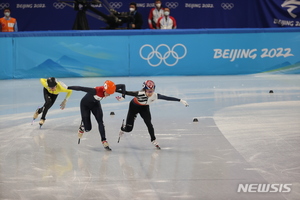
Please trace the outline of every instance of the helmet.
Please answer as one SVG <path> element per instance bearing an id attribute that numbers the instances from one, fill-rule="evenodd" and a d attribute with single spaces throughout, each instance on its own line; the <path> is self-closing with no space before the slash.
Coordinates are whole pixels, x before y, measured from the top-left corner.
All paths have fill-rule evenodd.
<path id="1" fill-rule="evenodd" d="M 47 80 L 48 87 L 52 87 L 51 88 L 56 86 L 57 84 L 57 80 L 53 77 L 51 77 L 47 79 Z"/>
<path id="2" fill-rule="evenodd" d="M 115 92 L 116 88 L 115 83 L 109 80 L 107 80 L 106 82 L 105 80 L 104 86 L 105 92 L 109 94 L 113 94 Z"/>
<path id="3" fill-rule="evenodd" d="M 142 86 L 144 90 L 145 89 L 155 89 L 155 84 L 152 80 L 148 80 L 144 82 Z"/>

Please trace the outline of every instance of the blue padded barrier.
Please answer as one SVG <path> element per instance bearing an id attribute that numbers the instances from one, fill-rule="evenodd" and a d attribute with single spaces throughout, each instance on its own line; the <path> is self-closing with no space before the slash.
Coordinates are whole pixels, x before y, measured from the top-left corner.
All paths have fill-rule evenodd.
<path id="1" fill-rule="evenodd" d="M 0 79 L 50 77 L 48 76 L 63 77 L 123 76 L 160 76 L 183 75 L 227 75 L 260 73 L 265 72 L 294 74 L 299 73 L 300 47 L 300 28 L 268 28 L 266 29 L 207 29 L 163 30 L 109 30 L 87 31 L 50 31 L 28 32 L 0 33 L 0 53 L 2 58 L 0 72 Z"/>

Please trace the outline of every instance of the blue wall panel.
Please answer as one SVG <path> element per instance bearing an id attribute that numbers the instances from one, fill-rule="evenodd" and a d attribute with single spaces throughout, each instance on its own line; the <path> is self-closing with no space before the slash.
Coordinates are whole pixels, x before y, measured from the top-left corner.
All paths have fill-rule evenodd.
<path id="1" fill-rule="evenodd" d="M 130 31 L 66 31 L 19 33 L 0 33 L 0 52 L 3 56 L 0 79 L 19 78 L 34 78 L 54 76 L 59 77 L 140 76 L 197 75 L 225 75 L 246 74 L 266 72 L 299 73 L 300 65 L 300 28 L 287 31 L 280 29 L 264 29 L 200 30 Z"/>
<path id="2" fill-rule="evenodd" d="M 0 66 L 0 79 L 9 79 L 13 78 L 14 70 L 14 62 L 15 60 L 13 55 L 14 49 L 14 43 L 13 38 L 9 37 L 5 37 L 1 38 L 0 36 L 0 59 L 1 57 Z"/>
<path id="3" fill-rule="evenodd" d="M 242 74 L 257 73 L 266 71 L 275 70 L 284 66 L 297 67 L 292 65 L 300 61 L 298 55 L 300 55 L 299 40 L 299 33 L 294 32 L 276 33 L 262 33 L 243 33 L 219 34 L 215 33 L 211 34 L 197 34 L 175 35 L 162 35 L 158 37 L 152 38 L 148 36 L 136 36 L 134 40 L 136 42 L 131 42 L 130 63 L 131 75 L 135 76 L 146 75 L 214 75 Z"/>
<path id="4" fill-rule="evenodd" d="M 92 36 L 80 37 L 76 36 L 72 37 L 57 36 L 59 37 L 44 36 L 40 37 L 19 37 L 15 38 L 16 42 L 16 51 L 17 53 L 15 78 L 33 78 L 54 76 L 59 77 L 81 77 L 104 76 L 121 76 L 128 73 L 128 47 L 127 36 L 116 37 L 108 36 Z"/>

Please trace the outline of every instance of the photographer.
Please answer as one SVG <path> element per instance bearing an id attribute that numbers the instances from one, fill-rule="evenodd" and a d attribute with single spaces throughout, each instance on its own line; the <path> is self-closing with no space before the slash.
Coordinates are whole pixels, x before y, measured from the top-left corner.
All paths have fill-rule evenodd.
<path id="1" fill-rule="evenodd" d="M 143 22 L 142 15 L 137 11 L 137 7 L 135 2 L 133 2 L 129 4 L 129 13 L 128 13 L 130 17 L 128 18 L 127 23 L 127 28 L 130 29 L 141 29 L 142 27 Z"/>

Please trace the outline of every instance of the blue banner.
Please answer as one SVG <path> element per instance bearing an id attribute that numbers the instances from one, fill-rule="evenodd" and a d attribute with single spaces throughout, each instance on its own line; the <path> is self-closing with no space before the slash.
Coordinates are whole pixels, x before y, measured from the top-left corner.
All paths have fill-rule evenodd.
<path id="1" fill-rule="evenodd" d="M 111 76 L 159 76 L 182 75 L 224 75 L 249 74 L 267 72 L 275 72 L 296 74 L 300 72 L 300 29 L 293 28 L 287 32 L 282 29 L 262 29 L 202 30 L 183 30 L 141 31 L 125 30 L 113 31 L 68 31 L 12 33 L 0 33 L 0 52 L 2 56 L 1 62 L 5 67 L 0 67 L 0 79 L 18 78 L 61 77 L 88 77 Z"/>
<path id="2" fill-rule="evenodd" d="M 232 0 L 228 1 L 214 0 L 188 0 L 186 1 L 162 1 L 163 7 L 167 7 L 171 9 L 171 15 L 176 19 L 178 29 L 218 28 L 255 28 L 278 27 L 295 27 L 300 26 L 300 0 Z M 2 0 L 0 4 L 0 13 L 6 7 L 10 7 L 12 11 L 11 16 L 16 18 L 18 23 L 19 31 L 63 30 L 71 30 L 75 21 L 78 11 L 74 10 L 72 1 L 65 1 L 67 4 L 54 0 Z M 144 22 L 142 28 L 149 29 L 148 22 L 148 17 L 150 9 L 154 7 L 154 0 L 136 0 L 138 11 L 142 14 Z M 88 9 L 86 12 L 88 24 L 91 30 L 105 29 L 108 25 L 100 19 L 101 17 Z M 128 12 L 129 8 L 129 4 L 132 0 L 113 1 L 107 0 L 109 7 L 119 12 Z M 105 4 L 92 4 L 91 6 L 106 15 L 110 14 Z M 117 28 L 125 28 L 124 24 Z"/>
<path id="3" fill-rule="evenodd" d="M 18 56 L 17 57 L 15 67 L 15 78 L 29 78 L 48 77 L 52 76 L 59 77 L 76 77 L 121 76 L 128 73 L 128 44 L 126 38 L 122 37 L 103 36 L 99 37 L 95 36 L 80 37 L 76 36 L 72 37 L 62 37 L 19 37 L 15 38 L 15 50 Z"/>
<path id="4" fill-rule="evenodd" d="M 149 40 L 149 36 L 137 36 L 134 42 L 131 43 L 130 62 L 130 75 L 135 76 L 160 75 L 226 75 L 258 73 L 263 72 L 282 69 L 284 67 L 292 73 L 299 71 L 299 63 L 300 47 L 298 46 L 300 41 L 299 33 L 251 33 L 237 34 L 233 33 L 231 34 L 220 34 L 172 35 L 162 35 Z"/>
<path id="5" fill-rule="evenodd" d="M 264 26 L 277 27 L 275 26 L 282 27 L 299 27 L 300 25 L 300 0 L 273 0 L 271 1 L 265 0 L 261 1 L 258 1 L 258 5 L 259 11 L 261 14 L 261 19 L 260 19 L 264 25 Z"/>

